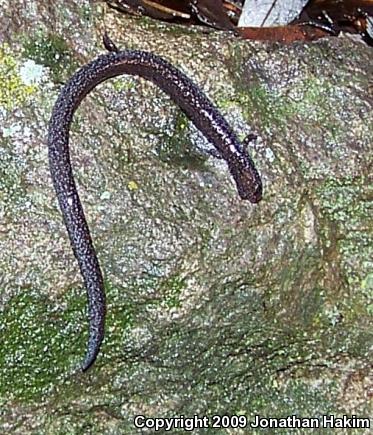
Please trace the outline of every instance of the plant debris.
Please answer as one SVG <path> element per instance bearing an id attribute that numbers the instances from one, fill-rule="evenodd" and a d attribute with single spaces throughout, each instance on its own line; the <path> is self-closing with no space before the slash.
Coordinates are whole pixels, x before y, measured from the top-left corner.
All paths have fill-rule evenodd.
<path id="1" fill-rule="evenodd" d="M 120 0 L 106 0 L 108 6 L 121 12 L 139 16 L 147 16 L 159 20 L 188 25 L 199 25 L 206 26 L 221 30 L 232 31 L 244 38 L 253 39 L 278 41 L 288 43 L 297 40 L 312 40 L 331 35 L 337 36 L 340 32 L 344 32 L 361 35 L 363 40 L 373 46 L 373 0 L 268 0 Z"/>

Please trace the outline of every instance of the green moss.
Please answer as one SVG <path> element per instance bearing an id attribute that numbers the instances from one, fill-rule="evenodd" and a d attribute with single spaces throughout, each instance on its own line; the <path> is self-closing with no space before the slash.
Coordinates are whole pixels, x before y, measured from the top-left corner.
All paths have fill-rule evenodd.
<path id="1" fill-rule="evenodd" d="M 291 111 L 301 119 L 304 127 L 304 132 L 312 134 L 316 126 L 322 125 L 328 136 L 328 141 L 338 142 L 341 135 L 344 135 L 344 130 L 337 121 L 331 121 L 330 113 L 335 111 L 335 103 L 337 91 L 335 85 L 325 78 L 320 78 L 313 76 L 309 76 L 308 79 L 302 82 L 291 91 L 298 96 L 296 100 L 289 98 L 285 98 L 286 104 L 291 105 Z"/>
<path id="2" fill-rule="evenodd" d="M 317 78 L 312 78 L 305 82 L 301 83 L 296 87 L 291 90 L 294 95 L 298 95 L 297 99 L 282 94 L 278 94 L 271 92 L 262 85 L 259 84 L 245 89 L 245 93 L 241 92 L 240 100 L 243 107 L 246 107 L 246 116 L 253 123 L 258 117 L 261 121 L 262 128 L 271 129 L 275 126 L 280 130 L 287 128 L 289 122 L 295 118 L 301 119 L 303 126 L 303 130 L 312 132 L 316 125 L 325 125 L 329 135 L 329 140 L 339 141 L 340 127 L 336 124 L 331 124 L 329 115 L 333 110 L 331 95 L 334 91 L 331 84 L 326 82 L 322 83 Z"/>
<path id="3" fill-rule="evenodd" d="M 34 33 L 34 35 L 26 39 L 23 44 L 23 55 L 33 60 L 37 63 L 49 67 L 54 81 L 59 82 L 70 76 L 77 69 L 77 64 L 70 49 L 65 40 L 61 36 L 53 34 L 47 34 L 41 31 Z"/>
<path id="4" fill-rule="evenodd" d="M 125 288 L 114 286 L 109 282 L 105 282 L 106 301 L 107 307 L 105 330 L 105 338 L 100 356 L 95 364 L 96 370 L 103 365 L 112 363 L 113 359 L 117 359 L 119 364 L 124 355 L 123 348 L 123 344 L 129 331 L 137 326 L 142 317 L 141 315 L 148 306 L 156 305 L 156 302 L 150 298 L 142 302 L 138 300 L 134 301 L 132 294 L 140 295 L 148 293 L 149 288 L 155 288 L 157 279 L 153 278 L 145 278 L 141 279 L 133 279 Z M 87 334 L 84 339 L 87 340 Z"/>
<path id="5" fill-rule="evenodd" d="M 2 314 L 0 360 L 0 396 L 5 397 L 11 397 L 31 401 L 41 400 L 50 389 L 50 385 L 59 385 L 63 380 L 63 374 L 71 370 L 76 371 L 84 354 L 86 337 L 81 330 L 81 325 L 86 325 L 86 298 L 84 292 L 69 291 L 60 301 L 52 301 L 32 290 L 28 289 L 13 297 L 8 303 L 6 309 Z"/>
<path id="6" fill-rule="evenodd" d="M 84 4 L 80 6 L 77 11 L 83 21 L 85 21 L 88 23 L 89 23 L 93 20 L 93 16 L 94 12 L 92 8 L 92 5 L 90 4 L 84 5 Z M 71 17 L 67 16 L 68 19 L 71 19 L 69 18 Z"/>
<path id="7" fill-rule="evenodd" d="M 49 387 L 66 366 L 72 353 L 77 352 L 77 343 L 73 343 L 69 338 L 68 329 L 72 326 L 64 316 L 51 305 L 50 301 L 27 289 L 10 300 L 2 316 L 0 359 L 0 394 L 4 397 L 20 398 L 26 400 L 41 398 L 46 392 Z"/>
<path id="8" fill-rule="evenodd" d="M 60 300 L 52 301 L 32 290 L 28 289 L 13 297 L 7 304 L 7 308 L 2 314 L 1 330 L 0 367 L 0 396 L 21 399 L 28 402 L 41 400 L 50 389 L 51 385 L 57 386 L 65 383 L 66 372 L 73 372 L 79 374 L 79 365 L 83 359 L 86 347 L 88 332 L 88 322 L 86 312 L 86 298 L 85 291 L 81 289 L 68 291 Z M 106 282 L 108 305 L 106 328 L 107 334 L 103 347 L 106 357 L 111 359 L 123 343 L 123 332 L 134 324 L 134 314 L 142 308 L 132 306 L 123 296 L 123 292 L 113 288 Z M 100 368 L 100 357 L 95 365 Z M 71 388 L 71 394 L 76 394 L 75 388 Z"/>
<path id="9" fill-rule="evenodd" d="M 258 84 L 257 86 L 253 86 L 249 88 L 243 93 L 240 94 L 240 101 L 242 106 L 246 108 L 246 117 L 252 121 L 253 121 L 259 117 L 261 121 L 262 128 L 271 129 L 274 124 L 280 129 L 285 128 L 287 119 L 294 116 L 294 107 L 282 96 L 277 96 L 273 93 L 272 93 L 263 86 Z"/>
<path id="10" fill-rule="evenodd" d="M 202 170 L 203 168 L 207 157 L 197 150 L 190 140 L 190 136 L 189 121 L 185 115 L 181 112 L 179 112 L 175 119 L 174 127 L 171 134 L 163 134 L 159 146 L 157 150 L 159 157 L 162 161 L 166 162 L 175 166 L 191 169 Z"/>
<path id="11" fill-rule="evenodd" d="M 318 185 L 316 191 L 319 210 L 319 235 L 324 247 L 324 264 L 332 269 L 338 267 L 340 273 L 334 273 L 335 279 L 329 291 L 337 297 L 326 306 L 320 318 L 332 324 L 341 321 L 357 325 L 363 325 L 371 315 L 371 303 L 372 293 L 369 289 L 369 273 L 373 265 L 369 260 L 372 243 L 372 237 L 369 231 L 371 218 L 370 202 L 360 199 L 369 196 L 369 186 L 363 176 L 358 177 L 328 178 Z"/>
<path id="12" fill-rule="evenodd" d="M 187 288 L 186 287 L 185 279 L 181 277 L 176 275 L 177 276 L 170 277 L 161 284 L 161 291 L 163 295 L 163 303 L 166 307 L 171 308 L 178 308 L 181 306 L 180 295 L 183 289 Z"/>
<path id="13" fill-rule="evenodd" d="M 251 73 L 249 79 L 245 74 L 242 78 L 242 67 L 246 62 L 248 54 L 237 47 L 233 52 L 230 60 L 232 76 L 236 78 L 236 86 L 240 104 L 246 111 L 246 116 L 249 122 L 254 125 L 260 123 L 261 130 L 272 131 L 276 129 L 283 133 L 298 119 L 302 124 L 302 133 L 313 135 L 315 129 L 321 124 L 326 131 L 328 141 L 338 142 L 345 131 L 345 122 L 340 122 L 329 114 L 335 112 L 335 105 L 341 102 L 340 91 L 329 78 L 316 75 L 311 66 L 304 80 L 295 82 L 291 87 L 283 83 L 282 87 L 275 86 L 271 88 L 267 85 L 267 81 L 254 69 Z"/>
<path id="14" fill-rule="evenodd" d="M 136 87 L 135 81 L 130 77 L 128 78 L 114 78 L 111 80 L 111 84 L 116 92 L 126 91 L 132 89 Z"/>
<path id="15" fill-rule="evenodd" d="M 19 73 L 19 68 L 16 60 L 12 55 L 8 45 L 4 45 L 0 47 L 0 106 L 4 107 L 5 109 L 10 110 L 22 104 L 36 91 L 36 85 L 27 85 L 23 83 Z"/>

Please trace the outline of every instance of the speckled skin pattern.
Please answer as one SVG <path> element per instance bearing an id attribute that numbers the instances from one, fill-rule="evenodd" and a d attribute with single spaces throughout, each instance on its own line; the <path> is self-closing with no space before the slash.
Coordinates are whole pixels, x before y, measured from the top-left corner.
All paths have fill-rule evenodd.
<path id="1" fill-rule="evenodd" d="M 262 193 L 261 179 L 251 159 L 223 117 L 196 85 L 183 73 L 161 58 L 147 52 L 137 51 L 119 51 L 102 55 L 77 71 L 63 88 L 55 104 L 49 126 L 48 144 L 50 170 L 59 203 L 68 232 L 74 253 L 78 261 L 88 294 L 89 332 L 88 348 L 81 370 L 87 370 L 96 359 L 103 339 L 106 307 L 102 274 L 76 187 L 71 166 L 69 150 L 69 131 L 74 112 L 87 94 L 100 83 L 112 77 L 124 74 L 136 75 L 153 82 L 169 95 L 214 146 L 221 157 L 225 160 L 234 179 L 241 198 L 256 203 L 260 201 Z"/>

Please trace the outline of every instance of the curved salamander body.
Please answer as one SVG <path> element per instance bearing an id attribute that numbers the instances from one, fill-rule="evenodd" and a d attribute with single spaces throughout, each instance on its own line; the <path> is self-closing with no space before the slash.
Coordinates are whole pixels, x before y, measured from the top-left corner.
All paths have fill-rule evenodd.
<path id="1" fill-rule="evenodd" d="M 59 203 L 68 232 L 74 253 L 78 261 L 88 294 L 89 330 L 88 350 L 81 369 L 87 370 L 95 361 L 104 336 L 105 309 L 105 295 L 102 275 L 73 176 L 69 151 L 69 131 L 74 112 L 87 94 L 100 83 L 110 78 L 123 74 L 136 75 L 153 82 L 169 95 L 214 146 L 221 157 L 225 160 L 234 179 L 241 198 L 256 203 L 260 201 L 262 193 L 262 183 L 252 161 L 223 117 L 196 85 L 183 73 L 161 58 L 148 52 L 125 50 L 102 55 L 77 71 L 63 88 L 55 104 L 49 126 L 48 144 L 50 170 Z"/>

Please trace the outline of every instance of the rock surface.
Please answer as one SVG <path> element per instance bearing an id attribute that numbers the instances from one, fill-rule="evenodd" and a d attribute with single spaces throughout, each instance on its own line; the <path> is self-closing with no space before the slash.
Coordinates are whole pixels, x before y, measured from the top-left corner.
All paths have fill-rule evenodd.
<path id="1" fill-rule="evenodd" d="M 131 19 L 103 9 L 102 3 L 84 1 L 26 2 L 20 0 L 1 5 L 0 20 L 0 335 L 0 427 L 2 433 L 143 433 L 132 426 L 135 414 L 157 417 L 231 415 L 282 417 L 294 414 L 304 417 L 351 414 L 364 418 L 372 414 L 372 317 L 373 313 L 372 230 L 372 50 L 344 37 L 288 46 L 241 41 L 224 33 L 169 26 L 146 19 Z M 242 139 L 252 131 L 259 136 L 249 149 L 264 180 L 264 199 L 257 207 L 240 201 L 224 164 L 200 151 L 208 144 L 176 107 L 157 87 L 131 76 L 107 81 L 86 99 L 76 115 L 71 136 L 72 157 L 82 199 L 106 281 L 108 312 L 105 343 L 94 367 L 85 375 L 76 370 L 84 355 L 87 335 L 85 290 L 60 215 L 48 171 L 46 133 L 50 113 L 61 86 L 76 68 L 102 52 L 101 37 L 104 27 L 120 47 L 150 50 L 164 57 L 192 77 L 224 113 Z M 233 433 L 216 427 L 208 433 Z"/>

